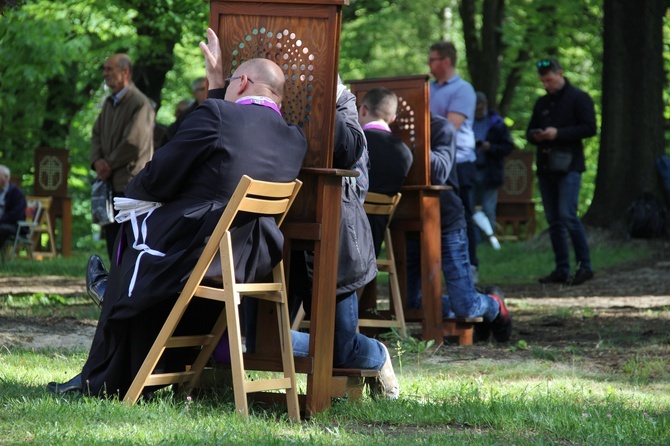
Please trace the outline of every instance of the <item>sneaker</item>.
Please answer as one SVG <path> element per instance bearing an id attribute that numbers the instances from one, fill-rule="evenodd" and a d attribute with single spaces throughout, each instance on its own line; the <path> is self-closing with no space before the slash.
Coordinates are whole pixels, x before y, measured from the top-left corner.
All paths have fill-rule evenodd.
<path id="1" fill-rule="evenodd" d="M 492 333 L 495 340 L 499 342 L 505 342 L 510 339 L 512 331 L 512 319 L 504 302 L 504 296 L 501 289 L 497 287 L 491 287 L 487 289 L 487 294 L 488 294 L 499 303 L 500 309 L 498 316 L 489 324 Z"/>
<path id="2" fill-rule="evenodd" d="M 569 279 L 568 278 L 567 274 L 558 272 L 559 271 L 553 270 L 548 276 L 540 277 L 539 282 L 543 284 L 554 283 L 565 283 Z"/>
<path id="3" fill-rule="evenodd" d="M 391 357 L 386 346 L 380 342 L 386 354 L 386 360 L 381 370 L 380 370 L 378 378 L 373 385 L 370 386 L 370 393 L 373 398 L 382 397 L 391 400 L 399 399 L 399 386 L 392 364 Z"/>
<path id="4" fill-rule="evenodd" d="M 594 277 L 593 271 L 584 269 L 580 269 L 575 273 L 576 274 L 565 282 L 569 285 L 579 285 Z"/>

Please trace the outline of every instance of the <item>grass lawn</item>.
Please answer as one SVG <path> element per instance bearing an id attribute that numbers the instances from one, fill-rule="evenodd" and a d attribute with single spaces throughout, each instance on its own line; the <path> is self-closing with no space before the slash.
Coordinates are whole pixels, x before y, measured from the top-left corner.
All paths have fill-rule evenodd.
<path id="1" fill-rule="evenodd" d="M 518 332 L 511 344 L 489 343 L 467 347 L 441 345 L 430 347 L 424 343 L 387 338 L 402 389 L 399 401 L 375 401 L 365 396 L 361 401 L 337 400 L 330 410 L 298 424 L 290 424 L 282 407 L 264 408 L 253 404 L 249 420 L 238 420 L 229 388 L 197 396 L 175 395 L 164 389 L 150 401 L 128 407 L 115 399 L 103 400 L 73 395 L 59 397 L 46 393 L 45 386 L 48 381 L 64 381 L 79 372 L 88 352 L 84 349 L 27 350 L 8 343 L 0 346 L 0 444 L 90 445 L 101 444 L 266 444 L 405 445 L 410 444 L 525 445 L 668 445 L 670 436 L 670 307 L 648 309 L 604 310 L 589 308 L 554 308 L 529 302 L 512 308 Z M 501 251 L 481 248 L 481 274 L 490 282 L 524 283 L 550 271 L 551 255 L 541 241 L 505 245 Z M 35 320 L 91 318 L 98 310 L 80 297 L 38 296 L 0 296 L 0 330 L 4 319 Z M 595 270 L 651 254 L 648 245 L 593 243 Z M 44 261 L 40 267 L 24 262 L 0 267 L 0 275 L 74 275 L 82 278 L 86 255 L 71 264 Z"/>

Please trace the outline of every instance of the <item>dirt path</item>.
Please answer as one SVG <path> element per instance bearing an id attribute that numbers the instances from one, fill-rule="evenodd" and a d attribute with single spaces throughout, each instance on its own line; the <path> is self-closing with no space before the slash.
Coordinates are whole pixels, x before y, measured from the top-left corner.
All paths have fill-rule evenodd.
<path id="1" fill-rule="evenodd" d="M 600 319 L 611 325 L 617 320 L 623 324 L 638 320 L 645 311 L 670 307 L 670 260 L 665 256 L 630 263 L 614 268 L 597 272 L 594 279 L 580 286 L 570 287 L 559 285 L 524 284 L 506 286 L 504 290 L 513 315 L 518 312 L 518 320 L 515 324 L 515 337 L 522 337 L 538 343 L 553 342 L 556 327 L 544 320 L 542 315 L 533 315 L 526 309 L 532 307 L 588 309 L 597 311 Z M 0 348 L 9 349 L 18 346 L 37 349 L 48 348 L 88 348 L 95 328 L 96 321 L 61 317 L 39 317 L 17 316 L 0 310 Z M 84 279 L 54 276 L 42 276 L 37 278 L 15 277 L 0 277 L 0 300 L 8 295 L 31 293 L 57 294 L 65 296 L 83 296 L 85 292 Z M 562 341 L 570 341 L 566 333 L 574 332 L 575 341 L 583 338 L 590 328 L 587 323 L 582 326 L 561 329 Z M 666 320 L 659 326 L 655 330 L 670 330 Z"/>

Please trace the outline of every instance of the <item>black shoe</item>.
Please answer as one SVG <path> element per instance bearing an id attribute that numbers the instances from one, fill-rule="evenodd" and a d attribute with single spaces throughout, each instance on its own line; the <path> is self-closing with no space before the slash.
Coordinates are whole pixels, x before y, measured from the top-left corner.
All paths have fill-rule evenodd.
<path id="1" fill-rule="evenodd" d="M 487 294 L 499 302 L 500 310 L 498 316 L 489 325 L 494 338 L 498 342 L 505 342 L 510 339 L 512 331 L 512 319 L 504 302 L 504 296 L 501 289 L 497 287 L 491 287 L 487 289 Z"/>
<path id="2" fill-rule="evenodd" d="M 483 343 L 488 341 L 490 337 L 491 333 L 491 327 L 489 323 L 484 322 L 480 323 L 474 324 L 473 335 L 473 343 Z"/>
<path id="3" fill-rule="evenodd" d="M 94 255 L 89 258 L 86 275 L 86 287 L 88 296 L 100 307 L 102 304 L 103 298 L 107 283 L 108 273 L 101 258 L 96 255 Z"/>
<path id="4" fill-rule="evenodd" d="M 76 392 L 82 392 L 83 388 L 81 374 L 78 374 L 66 383 L 60 383 L 52 382 L 48 383 L 46 387 L 48 392 L 54 393 L 58 395 L 62 395 L 67 393 Z"/>
<path id="5" fill-rule="evenodd" d="M 584 269 L 579 269 L 572 278 L 568 279 L 566 283 L 569 285 L 579 285 L 594 277 L 593 271 Z"/>
<path id="6" fill-rule="evenodd" d="M 565 283 L 569 279 L 568 278 L 567 274 L 558 272 L 559 271 L 553 270 L 548 276 L 540 277 L 539 282 L 543 284 L 554 283 Z"/>

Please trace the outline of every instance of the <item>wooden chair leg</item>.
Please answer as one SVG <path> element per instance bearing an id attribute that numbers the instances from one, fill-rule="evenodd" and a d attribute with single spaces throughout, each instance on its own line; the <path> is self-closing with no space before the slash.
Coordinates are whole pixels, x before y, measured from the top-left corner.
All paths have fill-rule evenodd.
<path id="1" fill-rule="evenodd" d="M 400 334 L 402 338 L 407 338 L 407 332 L 405 319 L 402 300 L 396 267 L 392 241 L 390 230 L 387 228 L 385 232 L 385 241 L 387 253 L 387 257 L 389 261 L 389 291 L 391 295 L 390 303 L 392 303 L 396 319 L 400 324 Z"/>
<path id="2" fill-rule="evenodd" d="M 282 302 L 277 302 L 276 307 L 278 322 L 284 377 L 290 379 L 290 388 L 286 388 L 286 396 L 287 408 L 290 419 L 296 421 L 300 421 L 300 409 L 298 397 L 297 384 L 291 334 L 290 317 L 288 307 L 288 297 L 286 291 L 285 274 L 282 262 L 273 269 L 273 280 L 277 283 L 283 283 L 282 290 L 278 293 Z"/>
<path id="3" fill-rule="evenodd" d="M 238 306 L 240 302 L 236 302 L 235 305 L 230 305 L 231 308 L 226 308 L 228 330 L 231 365 L 236 410 L 239 416 L 245 418 L 249 417 L 246 386 L 246 373 L 244 367 L 242 344 Z"/>

